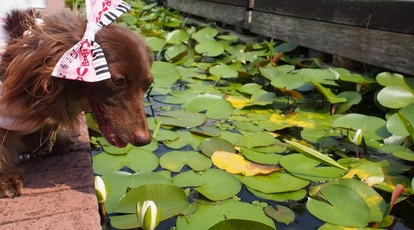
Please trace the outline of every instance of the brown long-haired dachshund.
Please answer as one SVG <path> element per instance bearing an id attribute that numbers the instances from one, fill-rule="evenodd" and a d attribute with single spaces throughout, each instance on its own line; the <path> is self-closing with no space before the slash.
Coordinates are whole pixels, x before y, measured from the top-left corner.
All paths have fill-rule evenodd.
<path id="1" fill-rule="evenodd" d="M 114 25 L 105 26 L 95 34 L 95 40 L 101 47 L 106 59 L 111 77 L 103 81 L 90 82 L 71 80 L 50 76 L 62 55 L 81 40 L 86 30 L 86 18 L 79 13 L 62 10 L 42 18 L 43 22 L 39 23 L 34 12 L 28 11 L 11 11 L 4 22 L 4 28 L 8 33 L 7 45 L 0 57 L 0 87 L 0 197 L 14 197 L 20 195 L 23 181 L 22 172 L 18 167 L 19 157 L 28 157 L 44 154 L 46 148 L 46 152 L 53 146 L 53 152 L 68 152 L 75 141 L 70 137 L 61 132 L 54 133 L 57 126 L 76 131 L 82 118 L 82 111 L 92 110 L 96 116 L 102 133 L 111 144 L 119 147 L 123 147 L 130 143 L 137 146 L 147 144 L 152 140 L 148 129 L 143 101 L 144 94 L 153 81 L 150 71 L 151 57 L 148 49 L 138 36 L 126 28 Z M 56 143 L 49 143 L 56 137 Z"/>

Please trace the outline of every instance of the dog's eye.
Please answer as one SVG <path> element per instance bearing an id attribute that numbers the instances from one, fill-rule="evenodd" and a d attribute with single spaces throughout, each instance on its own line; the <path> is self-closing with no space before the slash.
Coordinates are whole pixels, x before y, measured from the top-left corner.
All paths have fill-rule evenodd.
<path id="1" fill-rule="evenodd" d="M 125 81 L 125 78 L 121 77 L 112 77 L 112 80 L 115 85 L 119 86 L 123 86 Z"/>

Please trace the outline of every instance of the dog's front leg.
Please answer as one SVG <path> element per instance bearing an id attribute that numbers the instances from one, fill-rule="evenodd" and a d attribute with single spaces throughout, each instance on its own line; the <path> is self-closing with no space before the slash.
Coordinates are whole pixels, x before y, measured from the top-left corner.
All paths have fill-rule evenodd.
<path id="1" fill-rule="evenodd" d="M 17 167 L 18 161 L 18 156 L 17 154 L 21 145 L 20 141 L 20 137 L 13 132 L 9 132 L 3 129 L 0 129 L 0 198 L 5 197 L 10 197 L 12 198 L 20 195 L 23 184 L 23 177 L 22 170 Z"/>

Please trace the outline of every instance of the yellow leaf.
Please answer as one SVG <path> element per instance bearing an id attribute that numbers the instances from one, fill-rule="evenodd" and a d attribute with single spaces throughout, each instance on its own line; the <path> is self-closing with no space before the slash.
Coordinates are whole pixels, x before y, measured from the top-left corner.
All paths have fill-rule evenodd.
<path id="1" fill-rule="evenodd" d="M 248 98 L 241 96 L 227 96 L 225 99 L 230 102 L 235 109 L 241 109 L 249 104 L 250 100 Z"/>
<path id="2" fill-rule="evenodd" d="M 230 173 L 235 174 L 242 174 L 246 176 L 253 176 L 259 174 L 268 174 L 273 172 L 283 170 L 280 167 L 271 165 L 264 165 L 251 162 L 247 160 L 241 155 L 228 152 L 219 150 L 218 150 L 213 153 L 211 158 L 214 165 L 221 169 L 225 170 Z"/>

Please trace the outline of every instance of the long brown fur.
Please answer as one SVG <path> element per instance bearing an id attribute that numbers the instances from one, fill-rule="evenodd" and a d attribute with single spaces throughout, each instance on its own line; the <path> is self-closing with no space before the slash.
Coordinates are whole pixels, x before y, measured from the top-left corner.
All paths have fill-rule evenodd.
<path id="1" fill-rule="evenodd" d="M 6 28 L 9 32 L 10 37 L 5 54 L 1 57 L 0 72 L 0 78 L 5 90 L 1 96 L 0 107 L 19 112 L 18 122 L 30 122 L 43 128 L 29 135 L 21 135 L 17 132 L 0 128 L 0 197 L 13 197 L 21 194 L 22 180 L 21 171 L 16 169 L 17 161 L 17 154 L 27 151 L 32 151 L 52 126 L 57 125 L 76 131 L 82 116 L 82 111 L 92 108 L 97 116 L 102 130 L 111 130 L 106 132 L 107 139 L 113 139 L 109 136 L 116 136 L 112 144 L 124 145 L 130 143 L 137 145 L 147 144 L 151 139 L 145 119 L 145 112 L 142 101 L 145 92 L 153 81 L 150 71 L 151 58 L 147 47 L 137 36 L 128 29 L 112 25 L 103 28 L 96 35 L 96 41 L 102 48 L 108 63 L 112 79 L 91 83 L 57 78 L 50 75 L 61 56 L 81 39 L 86 27 L 86 22 L 83 16 L 78 12 L 72 13 L 63 10 L 43 18 L 44 22 L 40 27 L 35 22 L 36 15 L 30 11 L 15 11 L 8 15 Z M 71 144 L 67 137 L 61 137 L 62 143 L 57 142 L 58 148 L 53 151 L 66 152 L 70 149 Z"/>

